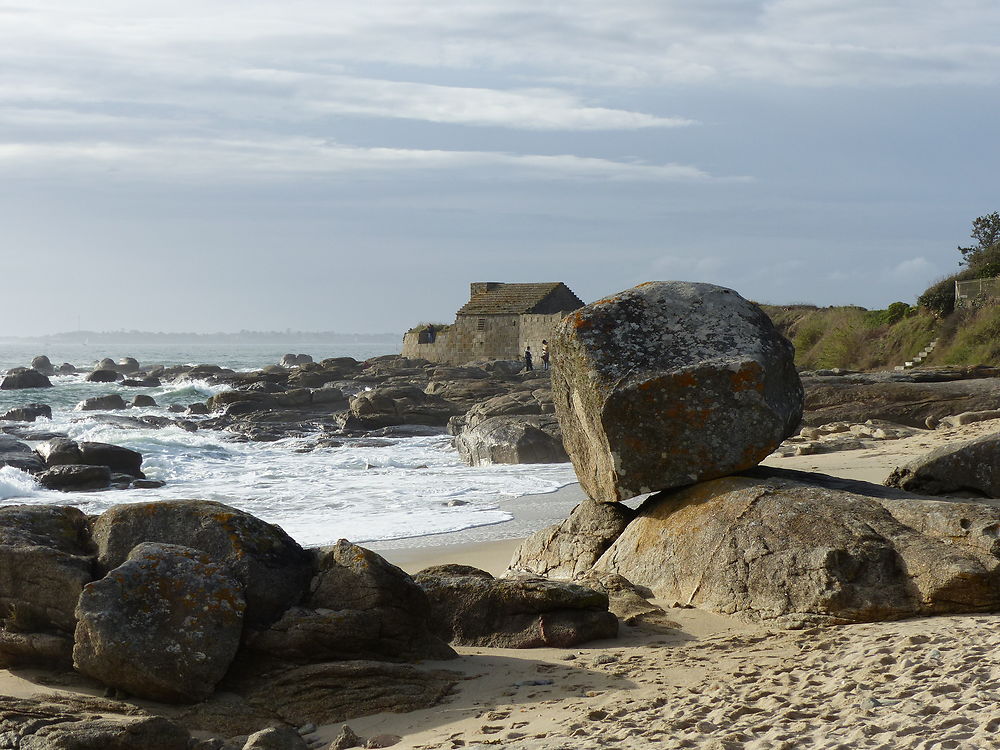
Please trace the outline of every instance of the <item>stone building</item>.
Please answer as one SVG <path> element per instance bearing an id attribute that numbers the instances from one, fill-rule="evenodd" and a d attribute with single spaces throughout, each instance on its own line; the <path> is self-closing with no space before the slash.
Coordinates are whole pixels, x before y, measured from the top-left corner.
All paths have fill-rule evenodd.
<path id="1" fill-rule="evenodd" d="M 478 360 L 519 359 L 528 345 L 539 358 L 543 339 L 550 339 L 555 326 L 562 317 L 585 304 L 563 283 L 521 283 L 475 282 L 471 284 L 469 301 L 457 311 L 454 324 L 429 332 L 425 325 L 404 334 L 402 355 L 411 358 L 422 358 L 433 362 L 460 364 Z"/>

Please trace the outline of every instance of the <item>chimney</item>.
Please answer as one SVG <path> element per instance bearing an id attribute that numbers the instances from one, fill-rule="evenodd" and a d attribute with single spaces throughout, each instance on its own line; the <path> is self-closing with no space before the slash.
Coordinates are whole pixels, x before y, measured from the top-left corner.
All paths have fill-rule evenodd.
<path id="1" fill-rule="evenodd" d="M 502 282 L 472 282 L 470 285 L 470 299 L 481 293 L 493 291 L 502 286 Z"/>

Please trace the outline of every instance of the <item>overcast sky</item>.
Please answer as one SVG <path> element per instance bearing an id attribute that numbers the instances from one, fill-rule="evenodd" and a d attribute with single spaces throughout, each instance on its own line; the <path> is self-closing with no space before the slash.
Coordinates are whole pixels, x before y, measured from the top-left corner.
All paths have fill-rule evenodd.
<path id="1" fill-rule="evenodd" d="M 566 281 L 586 302 L 653 278 L 722 283 L 759 302 L 884 305 L 898 299 L 911 302 L 934 279 L 955 270 L 973 218 L 1000 209 L 1000 4 L 993 0 L 461 0 L 214 0 L 34 0 L 0 7 L 0 335 L 31 335 L 76 329 L 194 331 L 274 330 L 400 331 L 419 321 L 452 319 L 473 281 Z"/>

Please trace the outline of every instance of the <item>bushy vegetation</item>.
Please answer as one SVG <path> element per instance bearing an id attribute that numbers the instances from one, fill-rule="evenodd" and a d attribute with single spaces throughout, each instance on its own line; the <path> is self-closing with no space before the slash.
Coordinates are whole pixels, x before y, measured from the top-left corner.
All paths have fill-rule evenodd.
<path id="1" fill-rule="evenodd" d="M 935 337 L 936 317 L 928 312 L 897 301 L 884 310 L 869 310 L 853 306 L 821 308 L 799 305 L 786 307 L 762 306 L 779 330 L 795 344 L 797 366 L 807 369 L 845 368 L 850 369 L 882 369 L 896 365 L 911 358 Z"/>

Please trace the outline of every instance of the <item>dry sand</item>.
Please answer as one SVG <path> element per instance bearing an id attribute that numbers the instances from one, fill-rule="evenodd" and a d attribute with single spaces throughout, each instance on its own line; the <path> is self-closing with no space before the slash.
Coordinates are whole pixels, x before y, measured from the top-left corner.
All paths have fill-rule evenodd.
<path id="1" fill-rule="evenodd" d="M 512 749 L 677 748 L 788 750 L 795 748 L 964 748 L 975 750 L 1000 747 L 1000 615 L 967 615 L 790 631 L 742 623 L 695 609 L 667 609 L 677 626 L 622 626 L 619 638 L 568 650 L 459 648 L 462 659 L 425 664 L 462 673 L 454 695 L 437 708 L 404 714 L 381 714 L 348 721 L 359 735 L 396 734 L 403 738 L 396 748 L 508 748 Z M 999 421 L 925 433 L 842 453 L 768 459 L 767 464 L 880 483 L 894 467 L 943 443 L 1000 431 Z M 380 552 L 411 572 L 432 564 L 455 562 L 474 565 L 500 573 L 518 539 L 466 540 L 449 534 L 448 538 Z M 555 495 L 525 499 L 536 516 L 527 525 L 542 526 L 546 516 L 561 520 L 581 495 L 572 486 Z M 0 693 L 19 696 L 46 690 L 44 686 L 0 670 Z M 341 729 L 330 724 L 307 736 L 312 746 L 325 748 Z"/>

